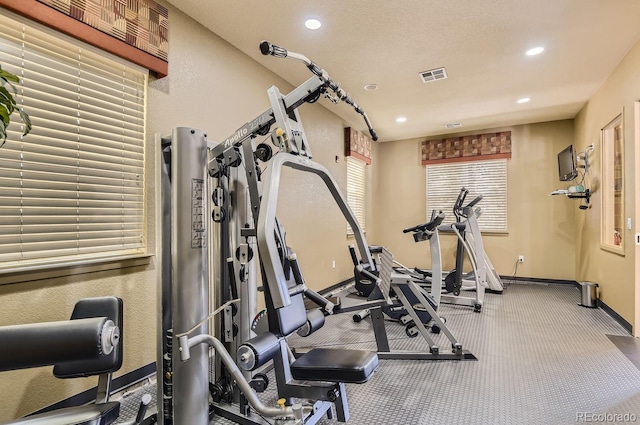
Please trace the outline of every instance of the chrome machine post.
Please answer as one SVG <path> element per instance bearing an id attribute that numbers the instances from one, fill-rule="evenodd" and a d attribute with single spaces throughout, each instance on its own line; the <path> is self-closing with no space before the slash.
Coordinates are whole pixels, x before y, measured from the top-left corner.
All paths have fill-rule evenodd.
<path id="1" fill-rule="evenodd" d="M 208 351 L 205 344 L 192 348 L 190 359 L 184 363 L 180 360 L 179 345 L 175 335 L 188 331 L 204 318 L 208 311 L 208 274 L 206 229 L 209 217 L 206 199 L 207 195 L 206 172 L 207 151 L 206 138 L 202 131 L 185 127 L 174 128 L 170 138 L 163 138 L 161 142 L 161 198 L 162 210 L 161 269 L 162 277 L 159 289 L 159 308 L 158 393 L 158 422 L 162 425 L 207 425 L 209 421 L 208 410 Z M 207 324 L 196 330 L 195 334 L 208 334 Z"/>

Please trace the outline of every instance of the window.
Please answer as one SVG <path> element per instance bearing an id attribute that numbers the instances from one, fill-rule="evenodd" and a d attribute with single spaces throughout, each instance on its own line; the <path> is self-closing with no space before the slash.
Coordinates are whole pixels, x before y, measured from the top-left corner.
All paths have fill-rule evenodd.
<path id="1" fill-rule="evenodd" d="M 346 158 L 347 162 L 347 201 L 364 233 L 366 227 L 365 214 L 366 166 L 365 162 L 349 156 Z M 347 235 L 353 235 L 353 231 L 349 225 L 347 225 Z"/>
<path id="2" fill-rule="evenodd" d="M 481 208 L 482 213 L 478 220 L 481 231 L 507 233 L 507 159 L 499 159 L 497 160 L 489 160 L 430 165 L 426 166 L 427 192 L 427 219 L 430 218 L 432 209 L 441 210 L 446 214 L 446 222 L 454 222 L 455 218 L 452 210 L 456 199 L 462 187 L 468 188 L 469 194 L 464 202 L 467 203 L 477 196 L 482 195 L 482 201 L 476 206 Z"/>
<path id="3" fill-rule="evenodd" d="M 601 173 L 602 185 L 602 212 L 601 235 L 601 246 L 605 249 L 624 255 L 624 172 L 623 168 L 624 162 L 624 142 L 622 113 L 615 118 L 615 119 L 602 129 L 601 135 L 602 167 Z"/>
<path id="4" fill-rule="evenodd" d="M 21 80 L 17 85 L 17 104 L 30 114 L 33 127 L 31 133 L 22 138 L 19 118 L 15 116 L 9 128 L 6 144 L 0 150 L 0 271 L 15 271 L 36 268 L 86 263 L 144 254 L 146 246 L 144 222 L 144 172 L 145 94 L 148 71 L 119 59 L 6 11 L 0 9 L 0 63 L 3 68 L 19 76 Z"/>

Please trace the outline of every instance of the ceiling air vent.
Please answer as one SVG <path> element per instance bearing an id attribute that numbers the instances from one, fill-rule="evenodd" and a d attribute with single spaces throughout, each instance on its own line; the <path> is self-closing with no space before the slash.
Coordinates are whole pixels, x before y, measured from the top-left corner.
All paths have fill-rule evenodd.
<path id="1" fill-rule="evenodd" d="M 438 68 L 418 73 L 420 76 L 423 82 L 426 83 L 438 80 L 446 79 L 447 75 L 446 71 L 444 67 Z"/>
<path id="2" fill-rule="evenodd" d="M 445 124 L 445 128 L 448 129 L 450 129 L 462 127 L 462 123 L 460 122 L 456 122 L 458 123 L 451 123 Z"/>

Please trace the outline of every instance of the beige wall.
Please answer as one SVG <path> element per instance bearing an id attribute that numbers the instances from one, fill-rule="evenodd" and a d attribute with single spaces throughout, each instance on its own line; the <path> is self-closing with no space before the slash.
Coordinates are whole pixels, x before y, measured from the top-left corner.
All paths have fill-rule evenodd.
<path id="1" fill-rule="evenodd" d="M 153 143 L 155 133 L 168 134 L 174 126 L 191 126 L 204 129 L 211 140 L 221 140 L 268 107 L 267 88 L 275 84 L 286 94 L 292 87 L 245 55 L 170 5 L 171 24 L 169 76 L 160 80 L 151 80 L 148 92 L 147 149 L 147 177 L 149 250 L 155 253 L 155 188 L 153 163 L 155 158 Z M 124 298 L 125 326 L 124 330 L 125 360 L 120 375 L 155 361 L 156 339 L 156 270 L 153 257 L 150 265 L 31 282 L 0 285 L 0 325 L 68 319 L 76 299 L 112 294 Z M 289 242 L 300 256 L 305 276 L 312 287 L 318 289 L 348 278 L 352 273 L 347 249 L 346 226 L 329 206 L 330 200 L 316 180 L 296 177 L 283 183 L 283 195 L 279 208 L 290 234 Z M 48 367 L 21 371 L 3 373 L 0 377 L 0 422 L 26 414 L 94 386 L 96 379 L 56 380 Z M 316 160 L 327 166 L 342 188 L 346 187 L 346 165 L 343 152 L 343 127 L 349 125 L 320 105 L 304 105 L 301 112 Z M 305 68 L 300 65 L 301 76 L 306 79 Z M 335 270 L 330 268 L 333 258 L 337 265 Z"/>
<path id="2" fill-rule="evenodd" d="M 566 120 L 480 131 L 487 132 L 511 130 L 512 134 L 512 159 L 508 161 L 508 235 L 485 235 L 483 239 L 487 253 L 500 275 L 512 275 L 518 254 L 525 255 L 525 263 L 520 265 L 517 272 L 518 276 L 559 279 L 575 279 L 574 245 L 575 237 L 573 221 L 579 202 L 561 197 L 551 197 L 548 193 L 561 186 L 557 176 L 556 153 L 573 142 L 573 120 Z M 375 241 L 390 248 L 398 260 L 406 265 L 426 267 L 430 266 L 428 243 L 415 244 L 410 235 L 402 234 L 402 229 L 426 221 L 426 188 L 425 169 L 420 163 L 420 139 L 409 140 L 380 144 L 379 150 L 380 163 L 376 177 L 374 194 L 378 207 L 374 212 L 375 232 Z M 444 268 L 449 269 L 454 267 L 455 237 L 442 235 Z M 452 211 L 445 211 L 449 218 Z"/>
<path id="3" fill-rule="evenodd" d="M 592 207 L 586 214 L 576 214 L 576 275 L 579 280 L 597 282 L 600 287 L 600 296 L 603 301 L 634 326 L 634 303 L 635 289 L 633 230 L 625 230 L 624 237 L 626 241 L 624 256 L 600 249 L 601 210 L 600 171 L 601 163 L 600 130 L 614 118 L 624 110 L 625 165 L 625 223 L 627 217 L 635 218 L 635 185 L 634 106 L 634 101 L 640 98 L 640 43 L 637 43 L 629 52 L 603 85 L 575 118 L 575 140 L 579 150 L 583 150 L 588 144 L 595 144 L 595 152 L 591 155 L 593 188 Z"/>
<path id="4" fill-rule="evenodd" d="M 280 221 L 287 231 L 287 243 L 298 255 L 306 282 L 312 289 L 319 290 L 340 282 L 353 276 L 353 266 L 348 249 L 348 245 L 356 242 L 346 236 L 346 221 L 320 177 L 285 168 L 277 214 Z M 336 116 L 327 110 L 316 105 L 305 105 L 300 111 L 307 135 L 311 143 L 314 159 L 326 167 L 346 197 L 346 162 L 344 157 L 343 124 Z M 373 238 L 373 225 L 370 213 L 374 202 L 370 189 L 367 206 L 369 221 L 367 238 Z M 373 164 L 367 167 L 367 181 L 371 183 L 376 165 L 375 157 Z M 333 269 L 333 260 L 336 265 Z"/>

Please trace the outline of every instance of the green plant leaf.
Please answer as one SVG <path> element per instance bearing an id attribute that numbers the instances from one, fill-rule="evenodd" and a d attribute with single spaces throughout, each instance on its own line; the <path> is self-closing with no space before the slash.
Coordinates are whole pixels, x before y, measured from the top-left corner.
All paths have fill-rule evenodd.
<path id="1" fill-rule="evenodd" d="M 4 107 L 0 107 L 0 122 L 2 122 L 5 127 L 9 125 L 11 112 L 7 110 L 5 105 L 1 105 Z"/>
<path id="2" fill-rule="evenodd" d="M 4 87 L 5 86 L 9 86 L 15 94 L 17 93 L 17 89 L 16 88 L 12 83 L 13 82 L 19 83 L 19 78 L 12 74 L 5 71 L 0 70 L 0 85 Z"/>
<path id="3" fill-rule="evenodd" d="M 0 144 L 0 148 L 1 147 L 5 144 L 7 135 L 6 132 L 6 127 L 3 121 L 1 119 L 0 122 L 0 138 L 2 139 L 2 143 Z"/>
<path id="4" fill-rule="evenodd" d="M 16 103 L 14 98 L 5 87 L 0 87 L 0 102 L 7 106 L 7 109 L 11 109 L 10 113 L 16 107 Z"/>
<path id="5" fill-rule="evenodd" d="M 25 126 L 23 134 L 23 136 L 25 136 L 30 132 L 32 128 L 32 124 L 29 116 L 24 110 L 20 109 L 19 110 L 19 114 Z"/>
<path id="6" fill-rule="evenodd" d="M 12 83 L 19 83 L 20 81 L 19 77 L 14 74 L 2 69 L 0 65 L 0 139 L 2 139 L 1 147 L 5 144 L 7 136 L 6 130 L 9 125 L 11 115 L 17 108 L 24 127 L 23 136 L 28 134 L 32 128 L 32 124 L 29 116 L 23 109 L 18 109 L 14 96 L 7 90 L 7 86 L 11 88 L 16 95 L 17 93 L 16 87 Z"/>
<path id="7" fill-rule="evenodd" d="M 0 78 L 8 82 L 17 83 L 19 83 L 19 77 L 14 74 L 0 68 Z"/>
<path id="8" fill-rule="evenodd" d="M 0 110 L 2 114 L 2 118 L 5 123 L 5 125 L 8 125 L 9 118 L 5 118 L 5 116 L 8 117 L 13 113 L 15 109 L 10 103 L 6 103 L 0 100 Z"/>

